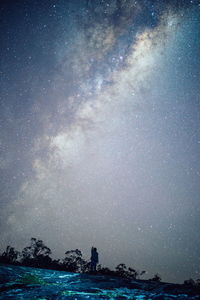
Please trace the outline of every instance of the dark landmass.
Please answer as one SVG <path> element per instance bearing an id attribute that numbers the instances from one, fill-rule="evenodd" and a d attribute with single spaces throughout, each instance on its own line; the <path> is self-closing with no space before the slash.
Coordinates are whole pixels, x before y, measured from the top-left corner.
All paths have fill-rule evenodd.
<path id="1" fill-rule="evenodd" d="M 159 274 L 155 274 L 154 277 L 147 280 L 141 280 L 141 276 L 147 271 L 139 271 L 122 263 L 118 264 L 114 270 L 104 267 L 99 264 L 96 272 L 91 272 L 90 263 L 83 258 L 82 253 L 79 249 L 66 251 L 64 259 L 55 260 L 50 257 L 51 251 L 42 241 L 35 238 L 31 238 L 30 245 L 26 247 L 20 252 L 8 245 L 6 249 L 0 256 L 1 269 L 0 274 L 0 299 L 13 298 L 20 296 L 20 299 L 35 299 L 39 297 L 43 299 L 64 299 L 67 297 L 69 299 L 177 299 L 200 299 L 200 280 L 193 281 L 193 279 L 185 280 L 183 284 L 178 284 L 161 282 L 161 278 Z"/>
<path id="2" fill-rule="evenodd" d="M 0 264 L 0 299 L 82 299 L 162 299 L 200 299 L 200 292 L 199 288 L 180 284 L 173 284 L 144 280 L 134 280 L 106 275 L 96 274 L 84 274 L 51 270 L 27 267 Z"/>

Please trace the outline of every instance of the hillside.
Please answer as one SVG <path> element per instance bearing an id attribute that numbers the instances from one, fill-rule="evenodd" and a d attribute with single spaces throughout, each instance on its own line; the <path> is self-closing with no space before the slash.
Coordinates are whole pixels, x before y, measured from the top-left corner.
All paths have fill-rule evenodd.
<path id="1" fill-rule="evenodd" d="M 0 299 L 82 299 L 148 299 L 200 299 L 199 292 L 197 289 L 176 284 L 160 283 L 138 280 L 128 280 L 120 278 L 100 275 L 91 275 L 59 271 L 8 265 L 1 265 L 0 272 Z"/>

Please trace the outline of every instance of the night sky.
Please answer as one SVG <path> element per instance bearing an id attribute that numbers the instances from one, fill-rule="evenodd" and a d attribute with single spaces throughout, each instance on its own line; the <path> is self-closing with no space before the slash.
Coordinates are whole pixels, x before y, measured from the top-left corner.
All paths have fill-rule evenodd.
<path id="1" fill-rule="evenodd" d="M 51 249 L 55 258 L 63 258 L 66 250 L 79 248 L 88 259 L 92 245 L 97 247 L 101 265 L 113 268 L 121 262 L 137 269 L 148 271 L 146 279 L 158 272 L 165 281 L 180 282 L 191 277 L 195 279 L 200 278 L 200 184 L 199 180 L 200 112 L 200 7 L 199 1 L 173 0 L 169 1 L 155 0 L 30 0 L 10 1 L 1 1 L 0 31 L 1 39 L 0 62 L 0 227 L 0 248 L 2 252 L 9 243 L 20 251 L 27 245 L 32 236 L 43 240 Z"/>

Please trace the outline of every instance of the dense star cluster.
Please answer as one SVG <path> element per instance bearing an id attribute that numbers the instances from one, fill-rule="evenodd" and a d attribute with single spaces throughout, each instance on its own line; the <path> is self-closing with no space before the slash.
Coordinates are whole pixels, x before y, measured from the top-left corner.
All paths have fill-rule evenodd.
<path id="1" fill-rule="evenodd" d="M 54 252 L 55 257 L 62 257 L 67 249 L 81 249 L 88 257 L 91 245 L 98 247 L 101 264 L 112 268 L 121 262 L 139 269 L 146 269 L 149 277 L 158 272 L 165 281 L 180 282 L 191 277 L 195 279 L 200 277 L 200 221 L 199 149 L 200 91 L 200 8 L 199 1 L 169 0 L 65 0 L 21 1 L 1 1 L 0 102 L 0 196 L 1 214 L 0 249 L 4 249 L 9 244 L 21 250 L 32 236 L 44 240 Z"/>

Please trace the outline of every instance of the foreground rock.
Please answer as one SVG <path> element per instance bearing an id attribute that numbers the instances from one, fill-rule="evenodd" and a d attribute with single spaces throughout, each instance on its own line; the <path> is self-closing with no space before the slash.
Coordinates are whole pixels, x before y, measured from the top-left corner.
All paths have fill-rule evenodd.
<path id="1" fill-rule="evenodd" d="M 139 299 L 200 299 L 199 289 L 176 284 L 159 283 L 139 280 L 136 281 L 100 275 L 92 275 L 72 273 L 51 270 L 30 268 L 26 267 L 6 265 L 0 265 L 0 299 L 78 299 Z"/>

